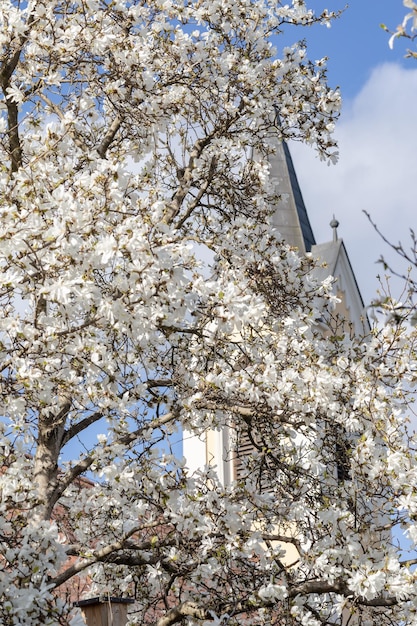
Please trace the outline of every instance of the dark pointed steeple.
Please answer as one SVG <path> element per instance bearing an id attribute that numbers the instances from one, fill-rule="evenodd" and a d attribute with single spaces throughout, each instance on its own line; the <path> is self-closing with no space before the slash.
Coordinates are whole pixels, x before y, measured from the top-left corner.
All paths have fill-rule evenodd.
<path id="1" fill-rule="evenodd" d="M 289 149 L 285 142 L 277 141 L 275 153 L 269 157 L 271 168 L 271 177 L 277 181 L 276 191 L 280 198 L 274 218 L 274 224 L 286 242 L 297 247 L 302 252 L 310 252 L 312 246 L 316 243 L 302 195 Z"/>

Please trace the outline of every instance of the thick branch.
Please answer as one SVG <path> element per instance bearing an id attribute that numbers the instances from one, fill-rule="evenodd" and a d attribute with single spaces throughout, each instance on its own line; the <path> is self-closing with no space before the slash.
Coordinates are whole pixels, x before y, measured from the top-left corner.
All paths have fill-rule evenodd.
<path id="1" fill-rule="evenodd" d="M 95 563 L 103 561 L 110 563 L 134 566 L 153 565 L 161 561 L 159 550 L 164 547 L 170 547 L 177 544 L 177 536 L 168 536 L 157 542 L 149 540 L 138 543 L 132 544 L 129 538 L 145 531 L 159 526 L 159 523 L 152 522 L 148 524 L 143 524 L 134 528 L 123 536 L 120 540 L 107 545 L 100 549 L 93 551 L 90 557 L 83 559 L 69 567 L 54 578 L 49 581 L 55 589 L 71 578 Z M 152 557 L 144 557 L 140 555 L 132 555 L 130 551 L 140 552 L 140 551 L 149 553 L 150 550 L 154 551 Z M 74 547 L 67 550 L 68 556 L 79 556 L 79 552 Z M 172 569 L 166 563 L 162 563 L 167 570 Z M 129 550 L 129 554 L 118 554 L 125 550 Z"/>
<path id="2" fill-rule="evenodd" d="M 113 553 L 123 549 L 127 539 L 136 533 L 140 532 L 143 528 L 142 525 L 134 528 L 123 536 L 123 538 L 98 550 L 92 552 L 92 557 L 84 559 L 74 564 L 57 576 L 49 581 L 54 588 L 58 587 L 74 576 L 95 563 L 106 559 Z"/>
<path id="3" fill-rule="evenodd" d="M 74 424 L 66 430 L 62 440 L 62 444 L 63 446 L 80 433 L 91 425 L 95 423 L 100 420 L 103 416 L 102 411 L 98 411 L 94 413 Z"/>
<path id="4" fill-rule="evenodd" d="M 91 425 L 102 419 L 103 415 L 102 411 L 96 411 L 96 412 L 84 418 L 67 429 L 65 433 L 62 441 L 62 445 L 64 445 L 69 442 L 69 441 Z M 172 385 L 172 381 L 169 379 L 163 379 L 159 380 L 150 380 L 146 382 L 148 390 L 159 387 L 167 387 Z M 122 398 L 124 392 L 119 394 L 119 397 Z"/>
<path id="5" fill-rule="evenodd" d="M 6 103 L 8 119 L 8 130 L 7 132 L 9 140 L 9 146 L 11 162 L 11 171 L 14 172 L 18 171 L 22 164 L 22 152 L 18 127 L 18 105 L 8 97 L 6 97 Z"/>
<path id="6" fill-rule="evenodd" d="M 232 403 L 228 404 L 219 402 L 202 400 L 201 402 L 196 403 L 196 407 L 200 410 L 210 410 L 216 411 L 216 410 L 228 412 L 235 414 L 247 419 L 257 416 L 256 412 L 253 408 L 249 407 L 236 405 Z"/>
<path id="7" fill-rule="evenodd" d="M 107 151 L 111 144 L 121 125 L 122 120 L 118 115 L 112 123 L 109 128 L 100 145 L 97 150 L 100 157 L 104 159 Z"/>
<path id="8" fill-rule="evenodd" d="M 153 429 L 158 429 L 165 425 L 177 419 L 177 413 L 170 412 L 163 416 L 156 418 L 151 421 L 144 424 L 138 429 L 119 438 L 114 441 L 109 445 L 104 447 L 103 452 L 110 452 L 114 446 L 127 446 L 137 440 L 144 430 Z M 53 507 L 67 488 L 70 485 L 80 476 L 89 469 L 96 459 L 93 450 L 89 455 L 82 460 L 63 476 L 53 493 L 50 500 L 52 507 Z"/>
<path id="9" fill-rule="evenodd" d="M 8 133 L 11 164 L 12 173 L 18 170 L 22 164 L 22 152 L 19 134 L 18 123 L 18 104 L 7 95 L 7 91 L 10 86 L 10 79 L 19 62 L 20 57 L 24 46 L 27 41 L 35 18 L 33 14 L 28 17 L 26 31 L 18 38 L 18 43 L 9 61 L 3 65 L 0 74 L 0 81 L 4 94 L 8 117 Z"/>
<path id="10" fill-rule="evenodd" d="M 209 174 L 206 179 L 201 186 L 199 191 L 193 202 L 190 203 L 186 212 L 184 216 L 181 218 L 176 226 L 177 229 L 180 229 L 186 221 L 187 221 L 198 205 L 209 187 L 209 186 L 213 179 L 214 175 L 216 159 L 213 157 L 209 170 Z"/>
<path id="11" fill-rule="evenodd" d="M 209 145 L 213 138 L 213 133 L 202 139 L 197 140 L 192 151 L 191 152 L 187 167 L 184 170 L 179 182 L 179 186 L 172 199 L 166 219 L 167 224 L 172 224 L 172 223 L 179 213 L 184 199 L 188 193 L 193 181 L 193 173 L 196 161 L 201 155 L 205 147 Z"/>
<path id="12" fill-rule="evenodd" d="M 347 598 L 351 598 L 354 603 L 359 605 L 373 607 L 386 607 L 398 605 L 398 600 L 394 597 L 378 597 L 368 600 L 364 597 L 354 595 L 345 582 L 339 581 L 332 584 L 319 581 L 309 581 L 298 585 L 297 585 L 290 589 L 288 594 L 290 598 L 294 598 L 298 596 L 305 596 L 311 594 L 321 594 L 334 593 L 342 595 Z"/>
<path id="13" fill-rule="evenodd" d="M 171 626 L 171 625 L 182 621 L 186 617 L 190 617 L 201 620 L 211 620 L 213 618 L 208 611 L 200 606 L 195 602 L 191 601 L 187 601 L 171 609 L 162 617 L 156 622 L 156 626 Z"/>
<path id="14" fill-rule="evenodd" d="M 71 408 L 71 403 L 65 400 L 59 412 L 55 414 L 51 412 L 40 416 L 39 421 L 39 427 L 37 447 L 34 462 L 34 477 L 37 487 L 40 503 L 36 510 L 36 515 L 41 519 L 49 519 L 54 505 L 53 498 L 53 493 L 56 488 L 58 479 L 58 462 L 64 431 L 66 418 Z"/>

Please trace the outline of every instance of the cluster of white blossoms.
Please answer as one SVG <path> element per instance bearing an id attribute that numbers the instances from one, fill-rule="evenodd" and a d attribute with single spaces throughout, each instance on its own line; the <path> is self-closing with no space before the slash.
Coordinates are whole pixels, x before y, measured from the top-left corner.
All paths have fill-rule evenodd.
<path id="1" fill-rule="evenodd" d="M 353 339 L 332 331 L 334 298 L 330 279 L 321 284 L 314 279 L 314 262 L 288 247 L 271 228 L 271 211 L 280 202 L 269 179 L 268 158 L 277 142 L 293 138 L 313 144 L 324 159 L 336 158 L 332 131 L 340 110 L 340 95 L 326 85 L 324 62 L 309 63 L 302 43 L 279 51 L 279 35 L 286 26 L 329 24 L 332 13 L 314 14 L 302 0 L 194 0 L 3 0 L 0 7 L 0 427 L 0 622 L 6 626 L 66 625 L 74 618 L 72 604 L 79 592 L 125 594 L 136 598 L 130 623 L 166 626 L 187 619 L 190 623 L 267 624 L 335 623 L 349 610 L 360 623 L 415 624 L 416 582 L 412 562 L 403 562 L 390 529 L 405 530 L 414 548 L 417 502 L 415 445 L 407 439 L 406 412 L 416 372 L 415 332 L 396 322 L 366 338 Z M 225 425 L 252 441 L 255 451 L 242 465 L 238 481 L 221 486 L 212 467 L 192 475 L 175 444 L 184 428 L 198 436 Z M 283 546 L 291 544 L 295 556 L 290 566 Z"/>

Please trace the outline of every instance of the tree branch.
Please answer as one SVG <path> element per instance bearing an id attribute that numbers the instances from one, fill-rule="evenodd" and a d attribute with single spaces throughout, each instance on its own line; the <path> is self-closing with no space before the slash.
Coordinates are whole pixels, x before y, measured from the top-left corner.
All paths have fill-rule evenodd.
<path id="1" fill-rule="evenodd" d="M 70 441 L 74 437 L 87 428 L 98 421 L 103 417 L 103 413 L 100 411 L 96 411 L 70 427 L 66 431 L 62 441 L 62 445 L 64 445 Z M 172 381 L 169 379 L 162 379 L 160 380 L 150 380 L 146 383 L 148 390 L 159 387 L 167 387 L 172 385 Z M 122 398 L 124 392 L 119 394 L 119 397 Z M 86 326 L 86 324 L 82 326 Z"/>
<path id="2" fill-rule="evenodd" d="M 192 617 L 201 620 L 212 620 L 213 616 L 205 609 L 199 606 L 196 602 L 190 601 L 186 601 L 171 609 L 162 617 L 156 622 L 156 626 L 171 626 L 171 625 L 182 621 L 186 617 Z"/>
<path id="3" fill-rule="evenodd" d="M 22 152 L 18 127 L 18 106 L 10 97 L 6 95 L 5 100 L 7 109 L 8 123 L 8 128 L 7 132 L 9 140 L 9 146 L 11 162 L 11 171 L 14 172 L 18 171 L 22 164 Z"/>
<path id="4" fill-rule="evenodd" d="M 205 193 L 206 193 L 209 186 L 213 179 L 215 168 L 215 164 L 216 160 L 213 156 L 211 162 L 208 176 L 201 186 L 198 193 L 193 202 L 190 203 L 186 212 L 184 216 L 181 218 L 175 228 L 179 230 L 188 219 L 191 215 L 200 202 Z"/>
<path id="5" fill-rule="evenodd" d="M 175 193 L 169 206 L 169 211 L 166 217 L 166 223 L 171 224 L 180 212 L 182 203 L 187 194 L 188 193 L 193 181 L 192 176 L 195 166 L 195 162 L 201 155 L 204 149 L 209 145 L 213 138 L 214 134 L 212 133 L 206 137 L 195 142 L 193 149 L 191 152 L 187 167 L 184 170 L 179 180 L 179 185 L 177 190 Z"/>
<path id="6" fill-rule="evenodd" d="M 10 86 L 10 80 L 15 69 L 18 63 L 24 46 L 28 39 L 35 18 L 32 13 L 28 19 L 25 32 L 21 34 L 18 40 L 18 44 L 12 56 L 8 62 L 4 64 L 0 73 L 0 81 L 4 94 L 8 118 L 8 128 L 7 132 L 9 140 L 9 144 L 11 163 L 11 171 L 16 172 L 22 164 L 22 152 L 18 126 L 18 105 L 7 94 L 7 90 Z"/>
<path id="7" fill-rule="evenodd" d="M 100 157 L 104 159 L 106 157 L 106 153 L 111 144 L 121 125 L 122 121 L 120 116 L 116 116 L 116 117 L 110 126 L 100 145 L 97 150 Z"/>
<path id="8" fill-rule="evenodd" d="M 71 566 L 54 578 L 50 579 L 50 584 L 55 588 L 57 588 L 68 580 L 88 567 L 99 561 L 103 561 L 114 552 L 122 550 L 127 539 L 136 533 L 140 532 L 144 528 L 141 526 L 137 526 L 123 536 L 123 538 L 98 550 L 92 552 L 92 556 L 90 558 L 86 558 Z"/>
<path id="9" fill-rule="evenodd" d="M 178 414 L 171 412 L 156 418 L 144 424 L 138 429 L 132 432 L 122 436 L 103 448 L 103 453 L 110 452 L 114 446 L 127 446 L 134 442 L 141 434 L 144 430 L 153 429 L 158 429 L 165 425 L 177 419 Z M 59 483 L 51 496 L 51 503 L 53 507 L 64 492 L 75 480 L 89 469 L 96 459 L 93 450 L 90 454 L 70 469 L 67 473 L 63 475 Z M 96 420 L 99 419 L 97 416 L 102 414 L 96 413 Z"/>

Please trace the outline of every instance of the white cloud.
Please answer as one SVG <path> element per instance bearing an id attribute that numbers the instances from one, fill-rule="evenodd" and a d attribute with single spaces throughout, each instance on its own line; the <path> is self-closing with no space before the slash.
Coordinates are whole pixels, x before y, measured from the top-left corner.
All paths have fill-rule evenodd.
<path id="1" fill-rule="evenodd" d="M 399 240 L 408 245 L 410 227 L 417 229 L 417 69 L 404 69 L 394 64 L 385 64 L 375 68 L 367 82 L 354 100 L 345 104 L 341 120 L 337 130 L 340 152 L 340 161 L 336 166 L 328 166 L 317 158 L 312 150 L 298 144 L 290 146 L 295 166 L 311 222 L 318 242 L 329 240 L 332 236 L 329 224 L 334 213 L 340 224 L 338 233 L 344 240 L 365 302 L 369 302 L 374 295 L 378 285 L 375 275 L 384 273 L 382 266 L 374 264 L 382 252 L 388 259 L 395 258 L 373 229 L 363 214 L 363 210 L 368 211 L 388 238 L 396 244 Z M 399 296 L 397 285 L 394 295 Z"/>

